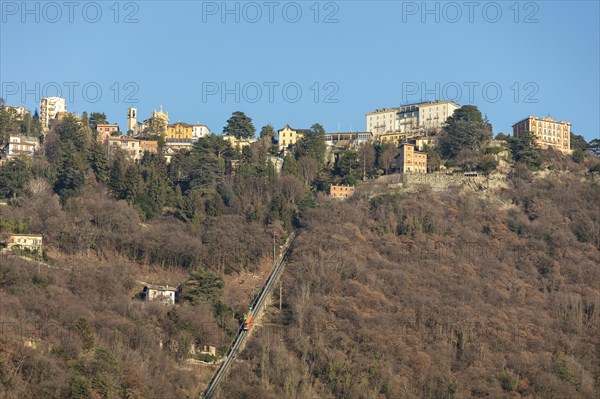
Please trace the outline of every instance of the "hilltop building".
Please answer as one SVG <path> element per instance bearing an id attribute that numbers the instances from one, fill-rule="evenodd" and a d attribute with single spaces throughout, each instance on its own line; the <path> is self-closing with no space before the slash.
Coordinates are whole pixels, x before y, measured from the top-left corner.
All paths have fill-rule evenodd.
<path id="1" fill-rule="evenodd" d="M 127 134 L 131 136 L 136 136 L 142 134 L 146 128 L 146 124 L 137 120 L 137 108 L 129 108 L 127 115 Z"/>
<path id="2" fill-rule="evenodd" d="M 366 130 L 377 136 L 390 133 L 406 133 L 435 134 L 440 132 L 446 121 L 460 106 L 454 102 L 443 100 L 433 101 L 409 104 L 395 108 L 388 108 L 378 109 L 372 112 L 366 114 Z"/>
<path id="3" fill-rule="evenodd" d="M 275 136 L 275 140 L 277 141 L 279 150 L 283 150 L 284 149 L 295 145 L 305 134 L 310 133 L 310 129 L 294 129 L 287 124 L 284 128 L 278 130 Z"/>
<path id="4" fill-rule="evenodd" d="M 50 121 L 54 120 L 59 112 L 66 113 L 66 99 L 59 97 L 46 97 L 41 99 L 40 104 L 40 113 L 39 115 L 41 124 L 44 131 L 48 131 L 51 128 Z"/>
<path id="5" fill-rule="evenodd" d="M 195 140 L 199 139 L 199 138 L 208 136 L 210 134 L 210 130 L 207 125 L 201 124 L 192 124 L 192 138 Z"/>
<path id="6" fill-rule="evenodd" d="M 528 131 L 532 133 L 536 137 L 538 145 L 543 148 L 553 148 L 565 153 L 570 153 L 570 123 L 563 121 L 556 121 L 549 116 L 542 119 L 535 116 L 529 116 L 513 125 L 513 136 L 518 137 Z"/>
<path id="7" fill-rule="evenodd" d="M 106 123 L 108 124 L 97 124 L 96 128 L 97 136 L 97 141 L 102 142 L 108 138 L 114 135 L 118 135 L 118 134 L 120 130 L 118 125 L 116 124 L 110 124 Z"/>
<path id="8" fill-rule="evenodd" d="M 187 123 L 177 122 L 178 123 L 168 125 L 167 127 L 166 140 L 172 139 L 176 139 L 181 140 L 181 139 L 188 140 L 192 140 L 193 136 L 193 126 Z"/>

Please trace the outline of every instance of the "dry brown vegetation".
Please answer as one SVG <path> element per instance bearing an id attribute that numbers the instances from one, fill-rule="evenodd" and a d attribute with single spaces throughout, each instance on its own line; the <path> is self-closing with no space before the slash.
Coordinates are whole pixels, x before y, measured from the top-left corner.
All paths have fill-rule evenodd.
<path id="1" fill-rule="evenodd" d="M 502 192 L 494 203 L 463 192 L 382 195 L 371 200 L 326 203 L 307 214 L 284 278 L 284 312 L 272 310 L 271 322 L 257 330 L 221 392 L 223 398 L 543 398 L 598 398 L 600 391 L 600 189 L 598 182 L 566 173 L 537 178 L 522 170 L 511 175 L 511 189 Z"/>

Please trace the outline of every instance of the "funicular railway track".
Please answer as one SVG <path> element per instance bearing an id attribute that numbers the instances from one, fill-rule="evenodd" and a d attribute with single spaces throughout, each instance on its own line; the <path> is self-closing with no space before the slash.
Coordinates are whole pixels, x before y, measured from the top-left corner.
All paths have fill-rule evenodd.
<path id="1" fill-rule="evenodd" d="M 296 233 L 292 233 L 288 238 L 283 248 L 282 252 L 277 260 L 273 269 L 262 288 L 259 294 L 255 298 L 245 319 L 241 325 L 236 336 L 232 342 L 225 359 L 209 383 L 207 388 L 204 392 L 201 397 L 205 399 L 209 399 L 213 397 L 220 383 L 226 376 L 233 361 L 237 355 L 240 348 L 249 334 L 254 322 L 260 315 L 264 304 L 268 296 L 271 294 L 273 286 L 280 276 L 290 252 L 293 243 L 296 237 Z"/>

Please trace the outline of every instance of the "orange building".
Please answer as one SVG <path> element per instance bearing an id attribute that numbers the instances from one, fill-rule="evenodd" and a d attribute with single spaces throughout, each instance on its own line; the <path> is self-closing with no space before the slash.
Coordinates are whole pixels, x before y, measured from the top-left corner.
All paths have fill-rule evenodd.
<path id="1" fill-rule="evenodd" d="M 415 151 L 415 144 L 403 144 L 400 148 L 400 153 L 396 157 L 396 168 L 399 173 L 427 173 L 427 156 L 424 152 Z"/>
<path id="2" fill-rule="evenodd" d="M 331 186 L 330 187 L 330 197 L 335 198 L 348 198 L 353 196 L 355 191 L 355 187 L 353 186 L 346 186 L 342 185 L 338 186 L 337 185 L 333 185 Z"/>
<path id="3" fill-rule="evenodd" d="M 140 148 L 143 152 L 158 153 L 158 142 L 154 140 L 140 140 Z"/>

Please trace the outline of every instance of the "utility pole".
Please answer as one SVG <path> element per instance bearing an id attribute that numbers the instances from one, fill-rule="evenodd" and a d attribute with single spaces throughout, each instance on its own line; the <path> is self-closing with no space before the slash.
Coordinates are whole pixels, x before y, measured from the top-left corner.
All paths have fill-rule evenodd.
<path id="1" fill-rule="evenodd" d="M 279 309 L 281 312 L 282 308 L 282 282 L 280 279 L 279 301 Z"/>

